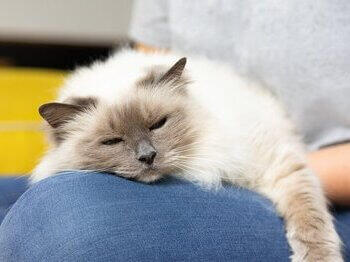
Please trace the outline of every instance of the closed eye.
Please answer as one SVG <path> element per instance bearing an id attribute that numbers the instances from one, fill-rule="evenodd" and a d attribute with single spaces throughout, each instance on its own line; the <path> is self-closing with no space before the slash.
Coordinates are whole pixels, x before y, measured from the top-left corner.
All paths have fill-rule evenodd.
<path id="1" fill-rule="evenodd" d="M 167 121 L 167 117 L 163 117 L 161 120 L 155 123 L 149 128 L 151 131 L 157 129 L 161 128 L 166 122 Z"/>
<path id="2" fill-rule="evenodd" d="M 116 137 L 117 138 L 106 139 L 101 142 L 101 144 L 106 145 L 112 145 L 122 142 L 123 140 L 122 138 Z"/>

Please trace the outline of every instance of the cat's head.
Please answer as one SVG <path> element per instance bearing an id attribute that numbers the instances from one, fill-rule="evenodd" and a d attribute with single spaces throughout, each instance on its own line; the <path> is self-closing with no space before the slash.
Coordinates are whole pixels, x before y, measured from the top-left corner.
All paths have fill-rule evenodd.
<path id="1" fill-rule="evenodd" d="M 96 97 L 71 98 L 65 103 L 50 103 L 42 105 L 39 110 L 40 114 L 47 122 L 56 148 L 63 147 L 70 148 L 71 155 L 64 156 L 67 168 L 113 172 L 121 176 L 147 182 L 155 181 L 164 175 L 186 169 L 193 154 L 200 135 L 200 129 L 196 120 L 196 110 L 190 102 L 186 91 L 187 79 L 182 75 L 187 60 L 183 58 L 167 71 L 157 69 L 150 71 L 148 75 L 138 81 L 123 98 L 117 104 L 108 104 Z"/>

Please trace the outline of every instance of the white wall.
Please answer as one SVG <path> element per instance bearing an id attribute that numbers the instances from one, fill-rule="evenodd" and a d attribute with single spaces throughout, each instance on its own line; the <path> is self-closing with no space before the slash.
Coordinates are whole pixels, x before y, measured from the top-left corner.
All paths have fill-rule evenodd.
<path id="1" fill-rule="evenodd" d="M 0 40 L 12 40 L 49 42 L 74 43 L 91 43 L 96 44 L 111 43 L 120 38 L 125 36 L 127 32 L 130 18 L 132 2 L 131 0 L 0 0 Z"/>

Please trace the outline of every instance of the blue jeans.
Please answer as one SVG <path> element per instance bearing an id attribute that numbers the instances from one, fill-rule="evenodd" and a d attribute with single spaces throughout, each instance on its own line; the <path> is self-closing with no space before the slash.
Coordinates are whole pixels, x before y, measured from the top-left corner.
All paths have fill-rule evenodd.
<path id="1" fill-rule="evenodd" d="M 288 261 L 290 251 L 284 234 L 283 223 L 268 200 L 250 191 L 231 187 L 226 187 L 217 192 L 205 191 L 190 183 L 172 178 L 167 179 L 157 184 L 149 185 L 130 181 L 111 175 L 99 173 L 89 173 L 65 172 L 64 174 L 46 179 L 27 190 L 13 206 L 7 214 L 0 227 L 0 261 L 155 261 Z M 348 259 L 350 262 L 350 210 L 337 213 L 337 228 L 344 241 Z"/>
<path id="2" fill-rule="evenodd" d="M 0 177 L 0 225 L 3 220 L 5 216 L 5 215 L 9 209 L 17 200 L 23 193 L 27 188 L 27 178 L 25 177 Z"/>

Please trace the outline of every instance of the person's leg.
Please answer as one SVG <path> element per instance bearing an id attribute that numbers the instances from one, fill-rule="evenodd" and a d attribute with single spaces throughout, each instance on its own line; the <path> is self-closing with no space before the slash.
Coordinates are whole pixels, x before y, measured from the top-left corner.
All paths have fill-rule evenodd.
<path id="1" fill-rule="evenodd" d="M 346 262 L 350 262 L 350 208 L 348 207 L 346 208 L 339 208 L 335 209 L 333 214 L 334 214 L 335 221 L 334 221 L 337 231 L 341 238 L 343 242 L 343 251 L 344 257 Z"/>
<path id="2" fill-rule="evenodd" d="M 27 188 L 27 177 L 0 177 L 0 225 L 7 212 L 10 208 L 16 201 L 19 197 L 19 196 L 23 194 Z"/>
<path id="3" fill-rule="evenodd" d="M 270 202 L 256 194 L 243 189 L 226 188 L 217 192 L 204 191 L 189 183 L 174 179 L 170 179 L 153 185 L 149 185 L 133 182 L 107 174 L 92 173 L 86 174 L 68 173 L 47 179 L 34 186 L 21 196 L 5 218 L 0 228 L 0 261 L 168 261 L 288 261 L 290 253 L 284 234 L 283 223 L 276 215 Z"/>

